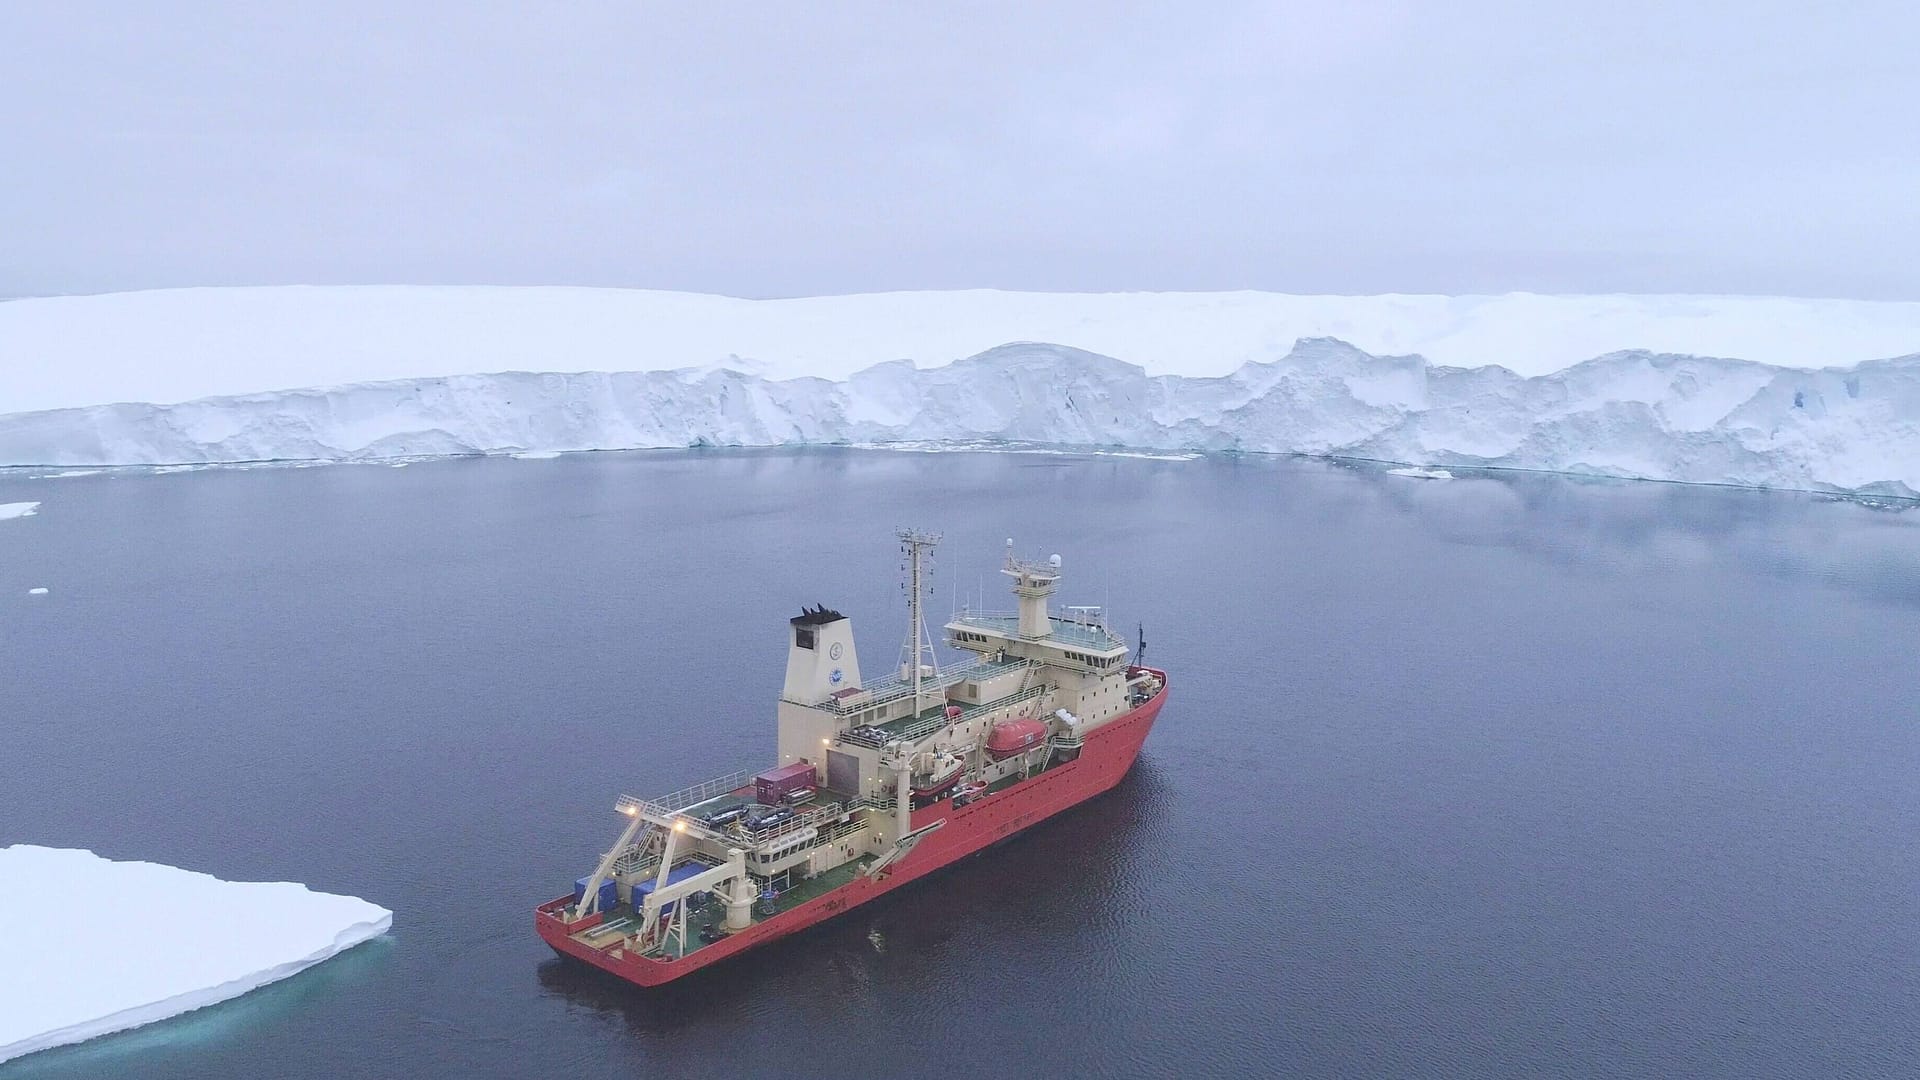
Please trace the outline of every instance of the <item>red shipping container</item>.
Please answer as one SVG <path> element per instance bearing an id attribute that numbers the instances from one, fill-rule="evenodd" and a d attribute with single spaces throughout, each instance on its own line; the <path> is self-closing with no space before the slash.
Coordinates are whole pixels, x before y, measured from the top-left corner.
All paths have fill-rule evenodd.
<path id="1" fill-rule="evenodd" d="M 771 806 L 778 806 L 786 795 L 803 788 L 815 787 L 815 766 L 802 762 L 769 770 L 755 776 L 755 798 L 758 803 Z"/>

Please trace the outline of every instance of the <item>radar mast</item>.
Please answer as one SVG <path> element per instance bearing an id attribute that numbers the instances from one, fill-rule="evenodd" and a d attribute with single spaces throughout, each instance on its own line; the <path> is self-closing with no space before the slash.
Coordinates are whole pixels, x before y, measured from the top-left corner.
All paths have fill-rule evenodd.
<path id="1" fill-rule="evenodd" d="M 930 587 L 932 564 L 931 550 L 942 540 L 940 534 L 905 528 L 897 529 L 903 561 L 903 587 L 908 599 L 909 625 L 901 653 L 902 675 L 910 674 L 913 691 L 913 711 L 920 711 L 923 674 L 939 675 L 938 659 L 924 621 L 924 601 Z"/>

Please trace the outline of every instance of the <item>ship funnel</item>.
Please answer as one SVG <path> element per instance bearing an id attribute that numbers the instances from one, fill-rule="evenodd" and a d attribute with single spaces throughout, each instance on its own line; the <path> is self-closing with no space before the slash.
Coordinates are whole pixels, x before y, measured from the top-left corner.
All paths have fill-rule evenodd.
<path id="1" fill-rule="evenodd" d="M 789 654 L 782 696 L 787 700 L 810 704 L 822 701 L 835 692 L 860 686 L 861 680 L 850 620 L 838 612 L 822 606 L 803 609 L 800 615 L 790 619 Z"/>

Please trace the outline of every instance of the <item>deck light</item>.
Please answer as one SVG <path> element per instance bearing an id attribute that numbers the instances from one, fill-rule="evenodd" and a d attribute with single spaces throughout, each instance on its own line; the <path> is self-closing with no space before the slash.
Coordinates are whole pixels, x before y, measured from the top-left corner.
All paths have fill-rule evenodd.
<path id="1" fill-rule="evenodd" d="M 628 805 L 621 805 L 616 808 L 621 812 L 629 816 L 634 816 L 637 812 L 636 806 Z"/>
<path id="2" fill-rule="evenodd" d="M 686 823 L 684 819 L 680 820 L 676 820 L 674 827 L 676 832 L 682 832 L 686 831 Z"/>

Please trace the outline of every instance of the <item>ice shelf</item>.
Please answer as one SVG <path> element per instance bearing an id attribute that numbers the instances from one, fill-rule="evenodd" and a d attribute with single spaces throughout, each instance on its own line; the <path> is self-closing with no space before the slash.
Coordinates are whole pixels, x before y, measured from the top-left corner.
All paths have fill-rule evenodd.
<path id="1" fill-rule="evenodd" d="M 822 443 L 914 447 L 1044 446 L 1146 452 L 1252 452 L 1362 458 L 1411 466 L 1525 469 L 1629 478 L 1916 497 L 1920 482 L 1920 304 L 1726 297 L 1304 297 L 1273 294 L 1107 294 L 920 293 L 765 302 L 617 290 L 328 288 L 184 290 L 0 303 L 0 403 L 0 464 L 82 469 L 121 465 L 406 459 L 480 453 L 537 457 L 565 451 Z"/>
<path id="2" fill-rule="evenodd" d="M 19 845 L 0 848 L 0 1061 L 158 1021 L 225 1000 L 295 974 L 389 930 L 392 912 L 358 898 L 317 892 L 297 883 L 227 882 L 205 874 L 148 862 L 108 860 L 85 850 Z M 92 906 L 72 907 L 73 898 L 110 898 L 137 907 L 138 918 L 101 920 Z"/>
<path id="3" fill-rule="evenodd" d="M 1437 366 L 1467 368 L 1496 364 L 1524 376 L 1547 374 L 1625 348 L 1743 359 L 1773 366 L 1848 364 L 1920 351 L 1920 302 L 1703 295 L 1301 295 L 1265 292 L 1024 293 L 994 290 L 926 291 L 763 300 L 664 291 L 575 287 L 286 286 L 193 288 L 0 301 L 0 411 L 23 412 L 124 402 L 170 403 L 257 392 L 494 372 L 732 370 L 769 379 L 842 378 L 897 359 L 932 368 L 1012 342 L 1051 342 L 1123 359 L 1152 375 L 1216 377 L 1283 356 L 1297 339 L 1337 337 L 1378 356 L 1422 355 Z"/>

